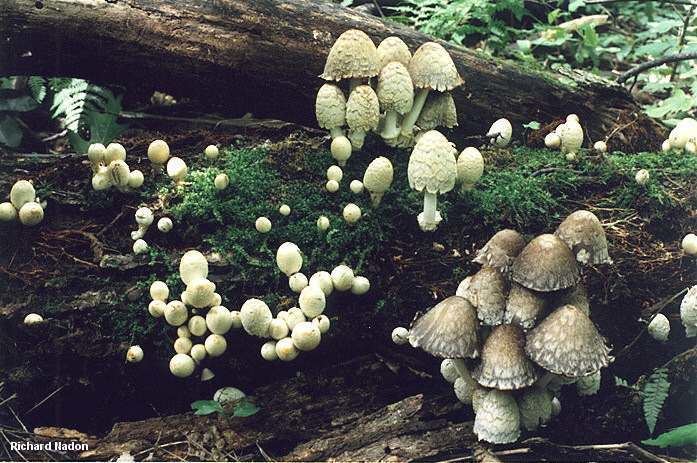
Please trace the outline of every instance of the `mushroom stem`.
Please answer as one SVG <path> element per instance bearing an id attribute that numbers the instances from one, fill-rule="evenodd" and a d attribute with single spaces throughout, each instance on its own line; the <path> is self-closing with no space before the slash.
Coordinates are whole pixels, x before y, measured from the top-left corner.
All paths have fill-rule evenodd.
<path id="1" fill-rule="evenodd" d="M 426 190 L 424 193 L 424 207 L 423 214 L 424 222 L 427 226 L 436 223 L 437 193 L 430 193 Z"/>
<path id="2" fill-rule="evenodd" d="M 393 110 L 388 110 L 385 115 L 384 122 L 384 126 L 383 130 L 380 135 L 386 140 L 393 139 L 398 137 L 400 133 L 400 129 L 397 123 L 398 121 L 398 113 Z"/>
<path id="3" fill-rule="evenodd" d="M 330 129 L 330 133 L 331 137 L 332 140 L 338 137 L 343 136 L 344 136 L 344 132 L 342 128 L 340 127 L 334 127 Z"/>
<path id="4" fill-rule="evenodd" d="M 357 87 L 363 83 L 363 79 L 361 78 L 351 78 L 349 81 L 349 93 L 351 92 Z"/>
<path id="5" fill-rule="evenodd" d="M 348 136 L 349 139 L 353 148 L 360 150 L 363 146 L 366 134 L 366 132 L 361 130 L 350 130 Z M 344 164 L 345 166 L 345 161 Z"/>
<path id="6" fill-rule="evenodd" d="M 451 359 L 455 368 L 461 378 L 468 379 L 472 380 L 471 374 L 467 368 L 463 359 Z"/>
<path id="7" fill-rule="evenodd" d="M 546 389 L 547 385 L 553 380 L 554 376 L 552 373 L 548 372 L 540 378 L 535 384 L 538 387 L 542 389 Z"/>
<path id="8" fill-rule="evenodd" d="M 408 136 L 412 133 L 414 125 L 416 122 L 422 110 L 427 98 L 430 89 L 425 88 L 419 90 L 415 96 L 413 105 L 410 111 L 405 116 L 402 122 L 401 129 L 401 135 Z"/>
<path id="9" fill-rule="evenodd" d="M 373 207 L 378 207 L 384 194 L 383 192 L 371 192 L 370 194 L 371 200 Z"/>

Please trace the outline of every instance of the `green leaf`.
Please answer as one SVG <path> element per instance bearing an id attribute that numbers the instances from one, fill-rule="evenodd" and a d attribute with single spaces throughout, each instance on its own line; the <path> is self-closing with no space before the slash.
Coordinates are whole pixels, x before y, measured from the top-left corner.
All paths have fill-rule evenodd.
<path id="1" fill-rule="evenodd" d="M 0 111 L 17 112 L 25 112 L 30 111 L 38 107 L 38 104 L 34 98 L 28 95 L 26 95 L 16 98 L 0 99 Z"/>
<path id="2" fill-rule="evenodd" d="M 679 447 L 697 444 L 697 423 L 692 423 L 690 424 L 681 426 L 670 430 L 653 439 L 642 440 L 643 444 L 662 448 L 669 447 Z"/>
<path id="3" fill-rule="evenodd" d="M 233 410 L 233 416 L 238 417 L 246 417 L 251 416 L 257 413 L 261 409 L 258 407 L 247 398 L 243 398 L 236 404 Z"/>
<path id="4" fill-rule="evenodd" d="M 213 400 L 199 400 L 191 403 L 191 408 L 195 411 L 195 415 L 199 415 L 199 416 L 212 414 L 213 413 L 222 413 L 223 411 L 222 407 L 217 401 Z"/>
<path id="5" fill-rule="evenodd" d="M 568 11 L 572 13 L 576 11 L 580 8 L 585 6 L 585 0 L 571 0 L 568 7 Z"/>
<path id="6" fill-rule="evenodd" d="M 18 123 L 15 118 L 9 115 L 0 116 L 0 144 L 4 145 L 11 148 L 16 148 L 21 142 L 23 134 L 21 126 Z"/>
<path id="7" fill-rule="evenodd" d="M 117 123 L 115 116 L 109 113 L 105 113 L 89 112 L 85 118 L 85 122 L 90 134 L 89 140 L 86 140 L 75 131 L 68 130 L 68 138 L 74 150 L 78 153 L 86 153 L 90 145 L 94 143 L 98 143 L 107 144 L 118 137 L 128 126 Z"/>
<path id="8" fill-rule="evenodd" d="M 526 128 L 533 130 L 539 130 L 541 126 L 541 124 L 537 121 L 530 121 L 529 123 L 523 124 L 523 127 Z"/>
<path id="9" fill-rule="evenodd" d="M 681 89 L 676 89 L 672 96 L 654 105 L 646 107 L 646 112 L 650 117 L 662 119 L 669 115 L 681 114 L 690 110 L 697 105 L 694 98 L 690 95 L 688 95 Z"/>
<path id="10" fill-rule="evenodd" d="M 666 369 L 661 368 L 654 371 L 648 379 L 643 390 L 643 410 L 646 423 L 651 434 L 653 434 L 658 418 L 664 403 L 669 394 L 670 384 L 668 378 Z"/>

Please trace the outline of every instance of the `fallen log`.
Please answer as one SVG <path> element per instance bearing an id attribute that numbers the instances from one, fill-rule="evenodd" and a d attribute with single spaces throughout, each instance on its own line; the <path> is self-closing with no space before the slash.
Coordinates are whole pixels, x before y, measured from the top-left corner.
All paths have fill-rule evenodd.
<path id="1" fill-rule="evenodd" d="M 54 0 L 49 1 L 17 0 L 0 6 L 0 37 L 5 45 L 0 50 L 0 74 L 68 75 L 87 78 L 97 82 L 124 84 L 130 92 L 141 91 L 145 94 L 157 90 L 219 104 L 234 114 L 254 113 L 258 117 L 271 117 L 314 126 L 314 97 L 322 81 L 318 77 L 329 49 L 339 34 L 350 28 L 361 28 L 377 42 L 390 35 L 400 36 L 413 50 L 431 38 L 412 29 L 382 22 L 377 18 L 319 0 L 224 0 L 213 2 L 201 0 L 132 0 L 119 2 Z M 662 128 L 642 113 L 628 92 L 620 86 L 600 78 L 574 71 L 559 73 L 537 70 L 479 54 L 444 42 L 466 83 L 453 93 L 459 113 L 460 132 L 456 136 L 483 133 L 492 121 L 507 116 L 521 132 L 521 124 L 533 120 L 545 123 L 560 119 L 573 112 L 579 114 L 592 140 L 598 140 L 617 130 L 609 143 L 612 149 L 635 150 L 656 149 L 664 135 Z"/>

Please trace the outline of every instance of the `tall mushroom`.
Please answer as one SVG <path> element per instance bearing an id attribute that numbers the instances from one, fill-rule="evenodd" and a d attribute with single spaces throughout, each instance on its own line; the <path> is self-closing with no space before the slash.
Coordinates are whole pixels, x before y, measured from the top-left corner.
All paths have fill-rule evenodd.
<path id="1" fill-rule="evenodd" d="M 397 138 L 400 134 L 400 128 L 398 125 L 398 117 L 407 113 L 412 107 L 414 100 L 414 87 L 409 72 L 405 66 L 398 62 L 390 62 L 382 68 L 379 75 L 376 93 L 379 101 L 381 111 L 385 113 L 383 124 L 383 128 L 380 134 L 383 138 L 388 139 Z"/>
<path id="2" fill-rule="evenodd" d="M 368 85 L 358 85 L 350 94 L 346 106 L 346 122 L 349 128 L 348 137 L 353 148 L 360 150 L 363 146 L 365 137 L 367 132 L 374 130 L 378 127 L 380 115 L 380 104 L 377 96 L 374 90 Z"/>
<path id="3" fill-rule="evenodd" d="M 580 278 L 580 273 L 573 254 L 566 244 L 557 237 L 550 234 L 543 234 L 532 240 L 520 253 L 513 262 L 511 276 L 512 280 L 529 289 L 542 292 L 555 291 L 568 288 L 576 284 Z"/>
<path id="4" fill-rule="evenodd" d="M 608 247 L 605 233 L 602 225 L 596 215 L 589 211 L 583 210 L 578 210 L 569 215 L 559 226 L 554 234 L 567 244 L 576 257 L 576 260 L 583 265 L 611 264 L 612 262 L 608 253 Z"/>
<path id="5" fill-rule="evenodd" d="M 501 390 L 512 390 L 521 389 L 531 385 L 537 380 L 537 374 L 534 366 L 526 356 L 524 348 L 525 344 L 525 335 L 520 327 L 513 325 L 499 325 L 494 328 L 482 347 L 481 362 L 472 375 L 480 385 Z"/>
<path id="6" fill-rule="evenodd" d="M 336 138 L 344 135 L 342 127 L 346 124 L 346 99 L 343 92 L 337 85 L 329 84 L 324 84 L 319 90 L 317 94 L 315 108 L 318 125 L 322 128 L 329 130 L 332 140 Z"/>
<path id="7" fill-rule="evenodd" d="M 368 35 L 362 31 L 355 29 L 349 29 L 341 34 L 330 49 L 321 78 L 330 81 L 338 81 L 344 79 L 351 79 L 350 86 L 352 90 L 364 79 L 376 76 L 380 69 L 377 49 Z"/>

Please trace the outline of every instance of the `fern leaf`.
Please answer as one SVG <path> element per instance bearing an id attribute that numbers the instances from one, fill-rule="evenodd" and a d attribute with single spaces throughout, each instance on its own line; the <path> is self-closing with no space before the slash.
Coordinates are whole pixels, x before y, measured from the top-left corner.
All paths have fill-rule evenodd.
<path id="1" fill-rule="evenodd" d="M 648 379 L 643 390 L 643 407 L 645 420 L 651 434 L 653 434 L 658 418 L 664 403 L 669 394 L 670 385 L 666 369 L 661 368 L 654 371 Z"/>
<path id="2" fill-rule="evenodd" d="M 680 426 L 660 435 L 654 439 L 643 440 L 642 443 L 647 445 L 656 446 L 661 448 L 670 447 L 680 447 L 688 445 L 693 445 L 697 444 L 697 423 L 691 423 L 691 424 Z"/>
<path id="3" fill-rule="evenodd" d="M 27 82 L 27 86 L 32 97 L 37 103 L 42 103 L 46 96 L 47 92 L 46 79 L 40 76 L 30 76 Z"/>

